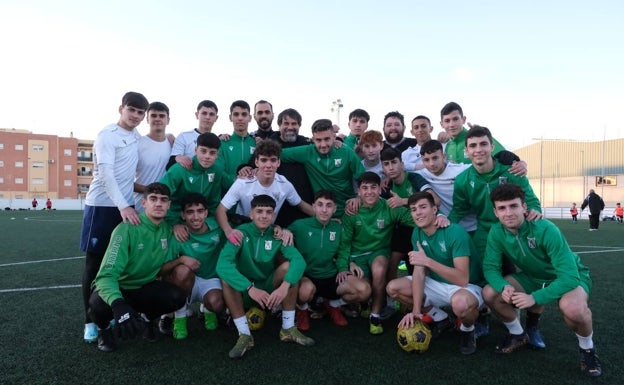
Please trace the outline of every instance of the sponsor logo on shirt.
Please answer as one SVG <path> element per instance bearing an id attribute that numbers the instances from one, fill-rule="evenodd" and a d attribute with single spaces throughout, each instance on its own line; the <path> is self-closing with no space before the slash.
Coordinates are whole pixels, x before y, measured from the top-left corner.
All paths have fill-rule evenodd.
<path id="1" fill-rule="evenodd" d="M 474 190 L 475 182 L 471 180 L 470 183 L 471 188 Z"/>
<path id="2" fill-rule="evenodd" d="M 272 240 L 265 240 L 264 249 L 268 251 L 272 250 Z"/>
<path id="3" fill-rule="evenodd" d="M 188 179 L 188 181 L 192 184 L 194 180 L 194 177 L 193 176 L 189 176 Z"/>
<path id="4" fill-rule="evenodd" d="M 309 238 L 310 237 L 312 237 L 312 233 L 313 234 L 310 230 L 308 233 Z"/>
<path id="5" fill-rule="evenodd" d="M 421 244 L 424 248 L 424 246 L 429 246 L 427 240 L 423 240 L 421 243 Z"/>
<path id="6" fill-rule="evenodd" d="M 234 146 L 233 148 L 233 146 L 230 146 L 228 147 L 229 151 L 233 151 Z"/>

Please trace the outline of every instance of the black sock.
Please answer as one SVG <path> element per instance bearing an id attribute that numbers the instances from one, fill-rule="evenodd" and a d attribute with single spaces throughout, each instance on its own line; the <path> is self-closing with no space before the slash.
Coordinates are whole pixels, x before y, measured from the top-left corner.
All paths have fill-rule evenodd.
<path id="1" fill-rule="evenodd" d="M 540 318 L 541 317 L 541 313 L 537 313 L 529 311 L 527 311 L 526 314 L 526 328 L 537 327 L 538 327 Z"/>

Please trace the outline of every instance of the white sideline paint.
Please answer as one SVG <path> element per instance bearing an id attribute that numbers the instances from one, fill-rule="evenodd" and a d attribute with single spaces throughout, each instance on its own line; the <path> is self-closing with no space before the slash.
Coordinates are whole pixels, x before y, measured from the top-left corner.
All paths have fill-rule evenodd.
<path id="1" fill-rule="evenodd" d="M 79 256 L 77 257 L 59 258 L 55 259 L 39 260 L 31 261 L 17 262 L 4 264 L 0 264 L 0 267 L 14 266 L 19 265 L 32 264 L 37 263 L 50 262 L 61 261 L 66 260 L 81 259 L 85 258 L 85 256 Z"/>
<path id="2" fill-rule="evenodd" d="M 1 289 L 0 292 L 1 293 L 22 292 L 31 291 L 45 290 L 54 289 L 78 288 L 82 286 L 80 285 L 60 285 L 58 286 L 37 287 L 33 288 L 27 288 L 5 289 Z"/>

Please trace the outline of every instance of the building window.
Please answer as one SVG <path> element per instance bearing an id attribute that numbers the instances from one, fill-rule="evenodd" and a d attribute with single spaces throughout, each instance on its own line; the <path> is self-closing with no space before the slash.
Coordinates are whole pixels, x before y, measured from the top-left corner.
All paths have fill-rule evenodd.
<path id="1" fill-rule="evenodd" d="M 15 161 L 15 167 L 18 168 L 22 168 L 23 166 L 23 161 Z"/>
<path id="2" fill-rule="evenodd" d="M 71 156 L 72 154 L 72 150 L 70 149 L 64 149 L 64 155 L 67 156 Z"/>
<path id="3" fill-rule="evenodd" d="M 42 151 L 44 150 L 44 146 L 42 145 L 33 145 L 32 147 L 33 151 Z"/>
<path id="4" fill-rule="evenodd" d="M 15 178 L 14 182 L 16 183 L 14 184 L 23 184 L 23 178 Z"/>
<path id="5" fill-rule="evenodd" d="M 0 143 L 0 150 L 3 150 L 4 148 L 4 143 Z"/>
<path id="6" fill-rule="evenodd" d="M 64 171 L 72 171 L 72 165 L 64 165 Z"/>
<path id="7" fill-rule="evenodd" d="M 23 151 L 23 149 L 24 149 L 22 144 L 16 144 L 15 146 L 15 150 L 19 151 Z"/>
<path id="8" fill-rule="evenodd" d="M 33 168 L 44 168 L 44 163 L 42 162 L 33 162 L 32 165 Z"/>
<path id="9" fill-rule="evenodd" d="M 0 167 L 4 167 L 4 161 L 1 161 L 0 159 Z"/>
<path id="10" fill-rule="evenodd" d="M 64 180 L 64 186 L 72 186 L 72 180 Z"/>
<path id="11" fill-rule="evenodd" d="M 0 177 L 0 184 L 4 183 L 4 178 L 2 177 Z"/>
<path id="12" fill-rule="evenodd" d="M 42 185 L 44 184 L 44 180 L 41 178 L 32 178 L 32 180 L 31 180 L 33 185 Z"/>

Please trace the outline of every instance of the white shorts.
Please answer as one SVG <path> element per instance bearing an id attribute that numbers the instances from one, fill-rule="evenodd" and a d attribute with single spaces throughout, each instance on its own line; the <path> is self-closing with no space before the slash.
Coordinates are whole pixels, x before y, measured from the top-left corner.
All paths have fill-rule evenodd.
<path id="1" fill-rule="evenodd" d="M 206 294 L 207 293 L 212 290 L 222 290 L 221 279 L 217 278 L 206 279 L 196 276 L 189 303 L 198 302 L 203 303 L 203 299 Z"/>
<path id="2" fill-rule="evenodd" d="M 428 306 L 432 305 L 437 307 L 444 306 L 450 306 L 451 298 L 458 290 L 463 289 L 468 291 L 476 297 L 479 303 L 478 307 L 481 308 L 484 303 L 482 296 L 482 288 L 477 285 L 471 284 L 469 283 L 467 286 L 463 287 L 451 284 L 439 282 L 426 275 L 424 286 L 425 301 L 423 306 Z M 406 276 L 411 281 L 413 276 Z"/>

